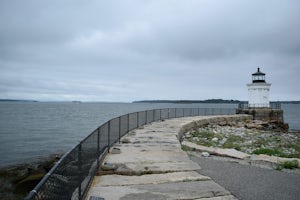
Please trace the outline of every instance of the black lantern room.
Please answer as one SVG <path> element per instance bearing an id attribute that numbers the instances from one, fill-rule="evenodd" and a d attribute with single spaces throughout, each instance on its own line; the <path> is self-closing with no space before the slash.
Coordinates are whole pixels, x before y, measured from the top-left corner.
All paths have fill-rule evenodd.
<path id="1" fill-rule="evenodd" d="M 259 69 L 258 67 L 257 72 L 253 73 L 252 76 L 252 82 L 255 83 L 265 83 L 265 73 L 263 73 L 260 71 L 260 67 Z"/>

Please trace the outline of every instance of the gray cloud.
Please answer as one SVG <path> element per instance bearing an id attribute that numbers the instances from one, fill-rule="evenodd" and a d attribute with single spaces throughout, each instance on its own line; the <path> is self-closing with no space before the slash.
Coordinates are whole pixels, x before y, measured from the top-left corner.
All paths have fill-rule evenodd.
<path id="1" fill-rule="evenodd" d="M 27 1 L 2 0 L 0 4 L 0 98 L 31 98 L 41 100 L 67 100 L 130 101 L 140 99 L 205 99 L 210 98 L 247 99 L 247 92 L 245 84 L 251 81 L 251 75 L 259 64 L 267 74 L 267 80 L 273 84 L 271 96 L 272 100 L 300 99 L 298 87 L 299 83 L 300 43 L 300 29 L 298 25 L 300 2 L 291 0 L 285 1 L 199 1 L 137 1 L 133 0 L 123 1 L 53 1 L 45 2 L 33 0 Z"/>

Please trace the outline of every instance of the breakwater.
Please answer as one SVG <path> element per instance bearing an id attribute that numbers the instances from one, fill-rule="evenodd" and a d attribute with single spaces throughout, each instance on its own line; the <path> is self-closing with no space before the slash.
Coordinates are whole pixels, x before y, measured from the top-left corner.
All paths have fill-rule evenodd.
<path id="1" fill-rule="evenodd" d="M 97 128 L 89 135 L 61 158 L 49 172 L 29 194 L 25 199 L 82 199 L 84 198 L 102 159 L 103 159 L 112 145 L 117 142 L 120 142 L 120 138 L 130 131 L 149 123 L 167 119 L 203 115 L 226 115 L 235 113 L 235 109 L 209 108 L 164 108 L 131 113 L 117 117 L 108 121 Z"/>

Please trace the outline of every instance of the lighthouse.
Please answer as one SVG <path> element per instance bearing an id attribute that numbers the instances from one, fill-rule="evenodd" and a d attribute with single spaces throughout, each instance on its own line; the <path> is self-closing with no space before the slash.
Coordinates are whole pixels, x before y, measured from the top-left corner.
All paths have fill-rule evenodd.
<path id="1" fill-rule="evenodd" d="M 266 74 L 260 71 L 260 68 L 258 68 L 256 72 L 252 74 L 252 83 L 248 84 L 247 83 L 249 99 L 248 103 L 248 107 L 251 108 L 270 108 L 269 93 L 271 84 L 266 82 L 265 77 Z"/>
<path id="2" fill-rule="evenodd" d="M 254 120 L 260 120 L 269 125 L 266 127 L 271 127 L 278 128 L 284 131 L 288 131 L 288 124 L 284 123 L 283 115 L 283 111 L 279 102 L 272 102 L 270 105 L 269 97 L 269 93 L 271 84 L 266 82 L 265 78 L 266 74 L 260 71 L 260 68 L 257 68 L 257 72 L 252 74 L 252 83 L 247 84 L 249 97 L 248 102 L 243 102 L 239 103 L 238 108 L 236 112 L 238 114 L 247 114 L 252 115 Z M 275 126 L 273 126 L 274 124 L 275 122 Z"/>

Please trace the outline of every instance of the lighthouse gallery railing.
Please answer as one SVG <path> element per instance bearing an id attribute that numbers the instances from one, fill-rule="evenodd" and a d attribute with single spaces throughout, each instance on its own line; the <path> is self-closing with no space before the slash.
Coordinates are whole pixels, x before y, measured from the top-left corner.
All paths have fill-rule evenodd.
<path id="1" fill-rule="evenodd" d="M 114 118 L 103 124 L 96 129 L 70 151 L 64 155 L 29 194 L 25 199 L 28 200 L 41 200 L 70 199 L 83 200 L 102 160 L 105 156 L 112 145 L 117 142 L 120 142 L 120 138 L 130 131 L 149 123 L 166 119 L 191 116 L 208 115 L 220 115 L 235 114 L 235 108 L 166 108 L 164 109 L 156 109 L 131 113 Z"/>

